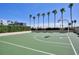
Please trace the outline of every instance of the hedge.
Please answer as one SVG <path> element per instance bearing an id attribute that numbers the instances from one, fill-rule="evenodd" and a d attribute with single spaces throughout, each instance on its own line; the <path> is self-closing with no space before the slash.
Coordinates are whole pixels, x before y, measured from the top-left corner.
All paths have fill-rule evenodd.
<path id="1" fill-rule="evenodd" d="M 8 32 L 12 32 L 25 31 L 29 31 L 30 29 L 31 28 L 27 26 L 17 25 L 0 25 L 0 33 Z"/>

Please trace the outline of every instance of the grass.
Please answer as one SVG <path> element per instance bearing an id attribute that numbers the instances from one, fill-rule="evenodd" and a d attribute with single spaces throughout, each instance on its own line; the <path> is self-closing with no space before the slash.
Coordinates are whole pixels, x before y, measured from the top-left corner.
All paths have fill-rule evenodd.
<path id="1" fill-rule="evenodd" d="M 13 35 L 5 36 L 1 36 L 0 39 L 0 55 L 46 55 L 50 54 L 61 55 L 74 55 L 74 52 L 68 38 L 67 33 L 26 33 L 24 34 Z M 77 53 L 78 55 L 79 53 L 79 37 L 77 37 L 77 35 L 73 33 L 69 33 L 69 36 L 72 42 Z M 45 36 L 48 36 L 46 39 Z M 4 42 L 1 42 L 2 41 Z"/>

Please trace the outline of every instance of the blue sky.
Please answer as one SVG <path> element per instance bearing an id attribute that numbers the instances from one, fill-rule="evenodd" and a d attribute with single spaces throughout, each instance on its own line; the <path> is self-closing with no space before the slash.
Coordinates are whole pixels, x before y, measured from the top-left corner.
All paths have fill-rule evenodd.
<path id="1" fill-rule="evenodd" d="M 70 4 L 64 3 L 42 3 L 44 4 L 38 3 L 27 3 L 23 4 L 25 3 L 21 4 L 23 3 L 18 3 L 14 4 L 10 3 L 9 4 L 7 3 L 8 4 L 4 3 L 1 4 L 0 2 L 0 19 L 7 20 L 9 20 L 23 22 L 27 23 L 28 26 L 29 24 L 29 14 L 33 14 L 31 15 L 36 16 L 36 18 L 36 20 L 37 20 L 37 16 L 35 15 L 37 15 L 37 13 L 43 14 L 42 13 L 44 12 L 46 14 L 45 19 L 45 25 L 47 25 L 47 12 L 50 11 L 51 12 L 50 17 L 50 23 L 51 25 L 49 26 L 53 26 L 53 17 L 54 19 L 52 12 L 54 9 L 57 9 L 57 19 L 58 21 L 61 17 L 60 9 L 63 8 L 65 8 L 66 12 L 64 14 L 64 19 L 66 19 L 70 21 L 70 17 L 68 5 Z M 73 9 L 73 20 L 76 19 L 77 21 L 77 26 L 79 22 L 79 4 L 74 4 Z M 42 24 L 42 16 L 40 16 L 40 27 Z M 67 26 L 65 24 L 68 22 L 64 22 L 64 25 Z M 36 25 L 37 25 L 37 23 L 36 21 Z M 59 25 L 58 23 L 57 27 Z M 33 25 L 33 22 L 32 23 Z"/>

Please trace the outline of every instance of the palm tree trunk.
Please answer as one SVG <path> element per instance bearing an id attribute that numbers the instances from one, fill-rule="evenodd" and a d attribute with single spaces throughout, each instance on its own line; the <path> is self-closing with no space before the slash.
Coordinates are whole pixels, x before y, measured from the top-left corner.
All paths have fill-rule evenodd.
<path id="1" fill-rule="evenodd" d="M 44 16 L 43 18 L 43 30 L 44 28 Z"/>
<path id="2" fill-rule="evenodd" d="M 34 20 L 34 29 L 35 27 L 35 18 Z"/>
<path id="3" fill-rule="evenodd" d="M 48 16 L 48 29 L 49 27 L 49 14 Z"/>
<path id="4" fill-rule="evenodd" d="M 61 14 L 62 22 L 62 32 L 63 30 L 63 13 Z"/>
<path id="5" fill-rule="evenodd" d="M 30 28 L 31 26 L 31 17 L 30 19 Z"/>
<path id="6" fill-rule="evenodd" d="M 70 17 L 72 23 L 72 6 L 70 9 Z M 73 28 L 73 22 L 71 25 L 71 28 Z"/>
<path id="7" fill-rule="evenodd" d="M 54 29 L 56 26 L 56 15 L 54 13 Z"/>
<path id="8" fill-rule="evenodd" d="M 39 27 L 39 16 L 38 18 L 38 29 Z"/>
<path id="9" fill-rule="evenodd" d="M 77 23 L 74 23 L 74 31 L 75 29 L 75 24 Z"/>

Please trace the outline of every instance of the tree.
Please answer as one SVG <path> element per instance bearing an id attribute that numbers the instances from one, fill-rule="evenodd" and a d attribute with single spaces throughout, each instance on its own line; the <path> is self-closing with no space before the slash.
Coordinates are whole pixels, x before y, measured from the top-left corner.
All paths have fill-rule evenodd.
<path id="1" fill-rule="evenodd" d="M 44 27 L 44 21 L 45 13 L 42 13 L 43 19 L 43 29 Z"/>
<path id="2" fill-rule="evenodd" d="M 72 20 L 73 22 L 72 17 L 72 11 L 73 3 L 70 3 L 69 5 L 70 11 L 70 15 L 71 23 L 71 27 L 73 27 L 73 23 Z"/>
<path id="3" fill-rule="evenodd" d="M 1 32 L 3 32 L 3 20 L 0 21 L 1 28 Z"/>
<path id="4" fill-rule="evenodd" d="M 65 11 L 65 9 L 63 8 L 61 9 L 60 10 L 61 14 L 62 26 L 62 31 L 63 29 L 63 15 Z"/>
<path id="5" fill-rule="evenodd" d="M 31 21 L 32 15 L 30 13 L 29 17 L 30 21 L 30 28 L 31 26 Z"/>
<path id="6" fill-rule="evenodd" d="M 37 14 L 38 18 L 38 29 L 39 27 L 39 21 L 40 13 Z"/>
<path id="7" fill-rule="evenodd" d="M 56 26 L 56 18 L 57 10 L 56 9 L 51 12 L 54 14 L 54 29 Z"/>
<path id="8" fill-rule="evenodd" d="M 34 24 L 34 29 L 35 27 L 35 18 L 37 17 L 33 16 Z"/>
<path id="9" fill-rule="evenodd" d="M 49 20 L 50 12 L 47 12 L 48 18 L 48 29 L 49 27 Z"/>

